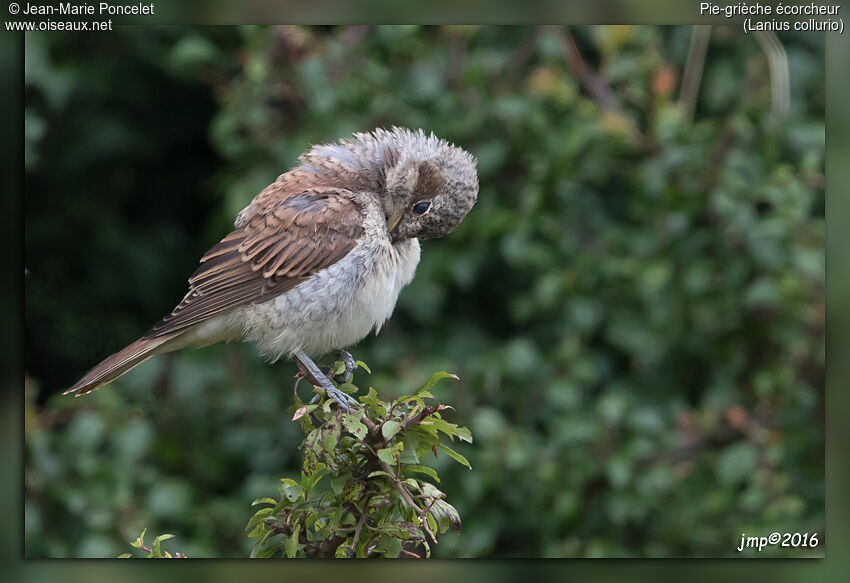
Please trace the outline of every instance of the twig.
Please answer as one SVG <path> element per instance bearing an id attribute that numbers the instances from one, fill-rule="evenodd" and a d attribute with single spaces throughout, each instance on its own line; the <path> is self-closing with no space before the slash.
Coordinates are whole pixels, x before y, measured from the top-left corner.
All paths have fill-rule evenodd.
<path id="1" fill-rule="evenodd" d="M 381 470 L 387 473 L 404 500 L 419 516 L 422 526 L 435 544 L 437 541 L 437 537 L 430 529 L 428 525 L 426 512 L 415 503 L 410 494 L 404 486 L 391 467 L 386 462 L 380 461 Z"/>
<path id="2" fill-rule="evenodd" d="M 773 31 L 755 31 L 755 37 L 767 57 L 771 84 L 771 114 L 777 122 L 782 122 L 787 115 L 790 105 L 790 87 L 787 55 L 783 46 Z"/>
<path id="3" fill-rule="evenodd" d="M 455 35 L 449 46 L 449 63 L 446 72 L 446 76 L 447 84 L 453 88 L 458 88 L 462 76 L 464 64 L 467 58 L 467 39 L 462 35 Z"/>
<path id="4" fill-rule="evenodd" d="M 731 130 L 727 130 L 719 141 L 717 146 L 710 155 L 709 162 L 706 166 L 706 173 L 702 182 L 701 192 L 709 192 L 713 191 L 718 182 L 723 163 L 729 151 L 735 143 L 735 133 Z M 710 207 L 707 212 L 711 223 L 713 220 L 713 215 Z"/>
<path id="5" fill-rule="evenodd" d="M 516 85 L 520 76 L 523 67 L 534 53 L 535 48 L 540 34 L 540 30 L 545 27 L 539 27 L 532 30 L 519 47 L 513 54 L 506 67 L 507 72 L 506 77 L 508 81 L 512 86 Z"/>
<path id="6" fill-rule="evenodd" d="M 698 25 L 693 27 L 684 71 L 680 88 L 679 103 L 686 119 L 692 119 L 694 113 L 704 68 L 704 63 L 712 27 L 711 25 Z"/>
<path id="7" fill-rule="evenodd" d="M 696 442 L 637 460 L 634 467 L 638 471 L 644 471 L 661 462 L 668 462 L 675 463 L 690 460 L 699 453 L 707 449 L 718 449 L 734 442 L 742 433 L 733 429 L 723 427 L 705 436 L 698 438 Z"/>
<path id="8" fill-rule="evenodd" d="M 619 111 L 620 107 L 616 98 L 604 78 L 592 72 L 584 60 L 568 27 L 554 27 L 551 29 L 560 42 L 565 55 L 566 62 L 572 73 L 586 90 L 605 111 Z"/>
<path id="9" fill-rule="evenodd" d="M 367 512 L 364 511 L 360 513 L 360 517 L 355 528 L 355 531 L 352 540 L 351 546 L 352 550 L 356 552 L 356 545 L 359 539 L 362 528 L 366 522 Z M 364 504 L 364 509 L 368 504 L 368 500 Z"/>
<path id="10" fill-rule="evenodd" d="M 405 420 L 401 425 L 401 429 L 402 431 L 412 424 L 417 424 L 421 423 L 424 419 L 439 409 L 439 405 L 425 406 L 422 411 L 416 415 L 410 418 Z"/>
<path id="11" fill-rule="evenodd" d="M 380 431 L 379 425 L 371 421 L 364 411 L 361 416 L 361 421 L 367 428 L 369 435 L 374 438 L 382 438 Z"/>
<path id="12" fill-rule="evenodd" d="M 369 25 L 353 25 L 348 27 L 339 35 L 342 43 L 347 50 L 352 50 L 366 35 L 369 31 L 370 27 Z"/>

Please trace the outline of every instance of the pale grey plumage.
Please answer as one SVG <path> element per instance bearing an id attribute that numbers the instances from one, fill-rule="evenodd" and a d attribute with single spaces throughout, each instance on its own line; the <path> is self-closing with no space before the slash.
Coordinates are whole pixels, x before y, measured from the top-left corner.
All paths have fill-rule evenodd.
<path id="1" fill-rule="evenodd" d="M 454 229 L 474 205 L 479 190 L 474 158 L 465 151 L 424 132 L 395 128 L 358 134 L 339 142 L 314 146 L 300 158 L 301 165 L 282 175 L 237 215 L 235 230 L 207 253 L 190 281 L 190 291 L 173 312 L 142 338 L 97 366 L 66 392 L 86 393 L 107 383 L 154 354 L 190 346 L 240 339 L 254 342 L 269 360 L 308 354 L 314 356 L 354 344 L 389 319 L 401 289 L 412 280 L 420 255 L 419 239 L 441 237 Z"/>

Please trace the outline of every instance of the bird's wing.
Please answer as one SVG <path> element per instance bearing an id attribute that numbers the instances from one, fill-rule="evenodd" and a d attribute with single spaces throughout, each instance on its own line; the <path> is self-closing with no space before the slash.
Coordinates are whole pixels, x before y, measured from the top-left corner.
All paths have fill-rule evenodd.
<path id="1" fill-rule="evenodd" d="M 320 270 L 329 267 L 348 253 L 363 233 L 363 216 L 359 207 L 344 189 L 326 187 L 308 189 L 263 207 L 241 227 L 229 234 L 203 256 L 200 266 L 189 279 L 190 290 L 177 307 L 149 331 L 146 337 L 155 337 L 181 330 L 231 308 L 269 300 L 295 286 Z"/>

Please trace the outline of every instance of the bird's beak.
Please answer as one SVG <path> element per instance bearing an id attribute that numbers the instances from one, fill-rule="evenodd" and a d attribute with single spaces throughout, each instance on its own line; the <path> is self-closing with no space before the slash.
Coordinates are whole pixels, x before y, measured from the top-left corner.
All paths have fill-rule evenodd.
<path id="1" fill-rule="evenodd" d="M 387 227 L 389 234 L 397 227 L 401 220 L 404 214 L 404 208 L 401 208 L 396 217 L 388 217 L 387 222 Z"/>

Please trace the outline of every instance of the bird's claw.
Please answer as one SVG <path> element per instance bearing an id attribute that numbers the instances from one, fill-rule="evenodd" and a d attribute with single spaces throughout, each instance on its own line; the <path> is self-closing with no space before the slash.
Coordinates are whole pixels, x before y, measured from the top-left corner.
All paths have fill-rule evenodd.
<path id="1" fill-rule="evenodd" d="M 360 403 L 349 395 L 337 388 L 332 386 L 327 387 L 323 386 L 322 387 L 328 395 L 330 397 L 336 401 L 345 412 L 350 412 L 350 406 L 356 406 Z M 320 396 L 317 392 L 308 403 L 313 404 L 318 402 Z"/>
<path id="2" fill-rule="evenodd" d="M 339 382 L 344 383 L 348 383 L 351 379 L 353 372 L 356 368 L 356 362 L 350 353 L 341 349 L 336 352 L 337 361 L 338 360 L 344 363 L 345 369 L 341 376 L 338 375 Z"/>
<path id="3" fill-rule="evenodd" d="M 356 406 L 359 404 L 357 400 L 352 397 L 338 388 L 333 387 L 331 388 L 325 388 L 328 395 L 336 401 L 345 412 L 350 412 L 350 406 Z"/>

